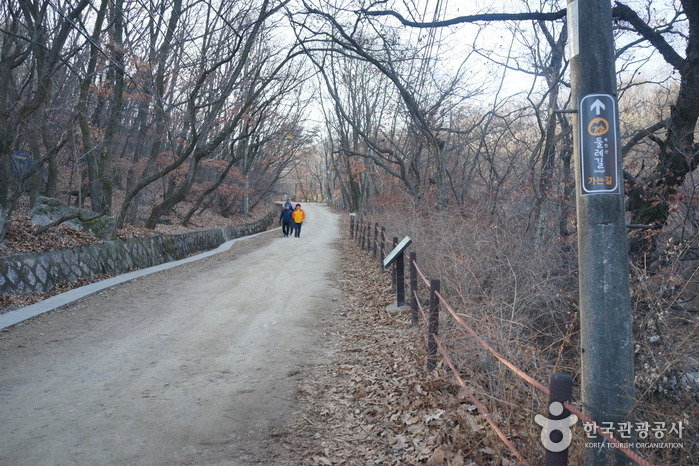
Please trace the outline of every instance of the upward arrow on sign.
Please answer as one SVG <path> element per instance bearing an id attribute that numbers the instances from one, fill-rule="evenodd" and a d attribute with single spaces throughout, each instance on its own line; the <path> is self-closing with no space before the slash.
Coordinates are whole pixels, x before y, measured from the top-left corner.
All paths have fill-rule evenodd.
<path id="1" fill-rule="evenodd" d="M 598 99 L 591 104 L 590 109 L 595 111 L 596 115 L 600 115 L 601 111 L 606 109 L 604 108 L 606 108 L 604 104 Z"/>

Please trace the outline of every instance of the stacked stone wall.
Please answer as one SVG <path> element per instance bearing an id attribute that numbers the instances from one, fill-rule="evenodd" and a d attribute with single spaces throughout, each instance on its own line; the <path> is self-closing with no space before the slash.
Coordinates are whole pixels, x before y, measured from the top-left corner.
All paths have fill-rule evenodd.
<path id="1" fill-rule="evenodd" d="M 116 275 L 184 258 L 192 254 L 213 249 L 230 240 L 265 231 L 273 224 L 278 212 L 274 210 L 260 220 L 250 224 L 175 235 L 163 235 L 120 241 L 106 241 L 100 244 L 57 251 L 19 254 L 0 257 L 0 294 L 20 294 L 32 292 L 42 293 L 49 291 L 59 283 L 68 282 L 101 274 Z"/>

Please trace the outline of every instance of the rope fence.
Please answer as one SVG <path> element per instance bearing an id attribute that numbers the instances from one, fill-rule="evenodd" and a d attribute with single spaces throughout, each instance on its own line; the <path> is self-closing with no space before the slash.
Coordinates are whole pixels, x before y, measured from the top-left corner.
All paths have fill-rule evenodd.
<path id="1" fill-rule="evenodd" d="M 417 325 L 420 315 L 427 328 L 427 370 L 434 370 L 437 364 L 436 357 L 439 351 L 455 378 L 479 412 L 515 457 L 524 465 L 530 465 L 527 461 L 497 425 L 485 408 L 478 400 L 472 390 L 465 384 L 438 335 L 439 307 L 441 303 L 458 325 L 474 338 L 476 342 L 502 363 L 516 375 L 551 399 L 552 391 L 500 354 L 478 335 L 449 304 L 440 292 L 440 280 L 436 279 L 428 280 L 418 266 L 415 253 L 411 251 L 409 260 L 410 272 L 410 305 L 412 313 L 412 325 Z M 372 253 L 374 260 L 379 252 L 381 264 L 386 256 L 386 244 L 388 240 L 385 227 L 379 228 L 378 224 L 357 222 L 351 216 L 350 227 L 350 238 L 356 241 L 362 249 Z M 614 445 L 614 450 L 621 452 L 640 466 L 652 466 L 652 464 L 605 431 L 567 399 L 561 403 L 569 412 L 575 415 L 583 422 L 591 424 L 597 434 L 610 444 Z M 427 314 L 419 300 L 417 285 L 419 277 L 430 290 L 430 307 Z M 401 300 L 396 281 L 397 276 L 404 277 L 401 270 L 398 274 L 394 263 L 392 274 L 392 289 L 397 292 L 397 306 L 405 304 Z M 557 457 L 563 460 L 550 463 L 547 450 L 547 465 L 567 465 L 567 454 Z M 397 243 L 397 238 L 393 238 L 393 248 Z"/>

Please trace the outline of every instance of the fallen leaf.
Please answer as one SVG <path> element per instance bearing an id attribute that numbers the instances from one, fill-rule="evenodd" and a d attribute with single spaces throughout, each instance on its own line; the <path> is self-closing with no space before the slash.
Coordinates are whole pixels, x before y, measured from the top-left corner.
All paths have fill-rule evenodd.
<path id="1" fill-rule="evenodd" d="M 427 462 L 428 465 L 442 465 L 445 459 L 445 455 L 444 451 L 440 448 L 436 448 L 430 457 Z"/>

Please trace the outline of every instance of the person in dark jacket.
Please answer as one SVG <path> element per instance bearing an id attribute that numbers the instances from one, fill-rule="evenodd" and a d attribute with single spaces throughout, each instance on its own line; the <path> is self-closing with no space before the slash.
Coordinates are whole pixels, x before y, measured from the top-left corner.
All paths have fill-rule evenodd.
<path id="1" fill-rule="evenodd" d="M 280 215 L 279 222 L 282 223 L 282 232 L 284 237 L 290 236 L 292 232 L 292 211 L 289 206 L 285 205 L 283 210 L 282 210 Z"/>

